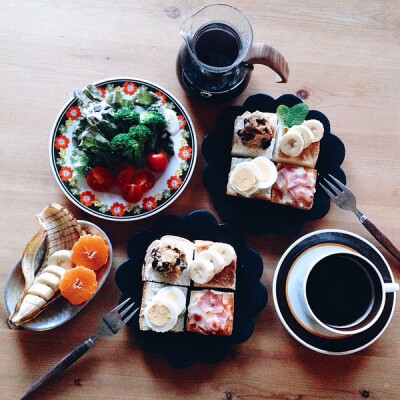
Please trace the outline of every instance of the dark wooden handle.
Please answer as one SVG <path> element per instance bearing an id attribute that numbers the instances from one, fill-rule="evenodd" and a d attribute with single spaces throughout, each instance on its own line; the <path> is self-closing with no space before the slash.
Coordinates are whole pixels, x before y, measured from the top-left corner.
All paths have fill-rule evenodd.
<path id="1" fill-rule="evenodd" d="M 30 398 L 28 397 L 35 392 L 40 387 L 61 373 L 70 366 L 87 352 L 90 348 L 93 343 L 89 340 L 82 343 L 70 352 L 67 356 L 62 359 L 54 366 L 47 372 L 38 379 L 25 393 L 19 400 Z"/>
<path id="2" fill-rule="evenodd" d="M 248 55 L 244 61 L 250 64 L 262 64 L 268 66 L 278 74 L 280 79 L 277 81 L 282 83 L 286 83 L 288 78 L 289 72 L 289 68 L 287 63 L 283 55 L 279 51 L 268 45 L 261 43 L 255 43 L 251 48 Z"/>
<path id="3" fill-rule="evenodd" d="M 368 219 L 362 222 L 363 224 L 366 228 L 386 249 L 399 263 L 400 261 L 400 252 L 392 242 Z"/>

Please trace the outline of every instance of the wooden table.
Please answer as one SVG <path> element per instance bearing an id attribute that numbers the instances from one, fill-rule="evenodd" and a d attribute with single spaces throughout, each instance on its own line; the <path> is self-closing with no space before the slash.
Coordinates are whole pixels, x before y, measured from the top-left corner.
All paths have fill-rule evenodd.
<path id="1" fill-rule="evenodd" d="M 1 239 L 0 292 L 4 290 L 5 278 L 38 226 L 34 217 L 48 203 L 57 202 L 69 208 L 79 219 L 83 214 L 66 199 L 54 179 L 48 162 L 48 140 L 53 121 L 73 89 L 108 77 L 121 76 L 140 77 L 159 83 L 181 100 L 193 119 L 199 143 L 214 126 L 217 114 L 228 104 L 214 107 L 197 104 L 186 97 L 175 76 L 175 57 L 181 42 L 179 28 L 186 15 L 208 2 L 170 1 L 59 1 L 37 0 L 18 2 L 2 1 L 0 17 L 1 80 L 0 147 Z M 343 165 L 350 186 L 357 195 L 360 208 L 400 247 L 400 167 L 399 40 L 399 2 L 394 0 L 360 2 L 355 0 L 317 1 L 242 1 L 230 2 L 246 13 L 253 25 L 255 41 L 264 41 L 278 48 L 286 57 L 290 66 L 289 83 L 275 84 L 275 73 L 262 66 L 256 66 L 250 86 L 233 104 L 240 104 L 251 94 L 261 92 L 276 96 L 288 92 L 300 95 L 311 108 L 320 109 L 330 119 L 332 129 L 346 144 L 346 158 Z M 371 241 L 386 255 L 398 282 L 400 278 L 400 268 L 352 215 L 333 206 L 325 218 L 308 224 L 294 237 L 285 237 L 269 234 L 259 237 L 247 235 L 249 245 L 261 253 L 264 263 L 262 281 L 268 288 L 270 302 L 257 318 L 254 335 L 243 344 L 235 346 L 224 361 L 215 365 L 196 364 L 184 370 L 173 369 L 160 355 L 144 353 L 133 334 L 127 328 L 114 337 L 103 339 L 83 358 L 50 385 L 41 389 L 34 398 L 41 399 L 129 399 L 361 399 L 400 399 L 400 318 L 398 306 L 388 328 L 373 345 L 353 355 L 334 357 L 313 352 L 295 341 L 283 327 L 273 307 L 271 285 L 276 264 L 287 247 L 303 234 L 322 228 L 337 228 L 352 231 Z M 126 258 L 125 246 L 132 233 L 150 227 L 158 215 L 147 220 L 133 223 L 115 223 L 88 217 L 108 233 L 115 251 L 113 269 L 106 284 L 84 311 L 64 326 L 45 332 L 18 331 L 7 329 L 5 303 L 0 304 L 0 399 L 16 399 L 34 380 L 83 339 L 91 335 L 101 316 L 118 302 L 119 292 L 114 282 L 114 270 Z M 205 209 L 215 213 L 210 197 L 202 184 L 203 158 L 199 151 L 195 172 L 186 190 L 177 201 L 161 213 L 184 215 L 194 209 Z"/>

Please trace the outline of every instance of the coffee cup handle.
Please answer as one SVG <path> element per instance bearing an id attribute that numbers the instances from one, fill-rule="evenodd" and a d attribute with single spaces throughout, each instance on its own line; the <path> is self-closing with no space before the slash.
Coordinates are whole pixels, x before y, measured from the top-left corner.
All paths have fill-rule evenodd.
<path id="1" fill-rule="evenodd" d="M 256 43 L 252 45 L 252 46 L 244 62 L 251 64 L 261 64 L 265 65 L 269 67 L 278 74 L 277 78 L 277 82 L 282 83 L 286 83 L 288 78 L 289 73 L 289 69 L 288 64 L 285 59 L 283 55 L 277 50 L 270 46 L 263 43 Z"/>
<path id="2" fill-rule="evenodd" d="M 395 292 L 399 291 L 400 287 L 398 283 L 392 282 L 388 283 L 384 283 L 384 289 L 385 293 Z"/>

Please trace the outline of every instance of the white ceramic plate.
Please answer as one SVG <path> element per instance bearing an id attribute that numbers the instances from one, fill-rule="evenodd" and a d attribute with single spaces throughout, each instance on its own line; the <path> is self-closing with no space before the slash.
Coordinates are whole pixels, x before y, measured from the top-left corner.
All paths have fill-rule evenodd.
<path id="1" fill-rule="evenodd" d="M 98 192 L 91 189 L 87 184 L 85 177 L 79 176 L 75 173 L 71 160 L 71 154 L 78 146 L 72 139 L 73 132 L 82 116 L 80 107 L 76 98 L 71 99 L 63 108 L 59 114 L 53 126 L 49 145 L 51 167 L 57 182 L 67 197 L 76 205 L 93 216 L 116 221 L 133 221 L 151 216 L 165 208 L 178 198 L 188 183 L 194 170 L 197 151 L 196 137 L 193 125 L 187 112 L 178 100 L 164 89 L 157 85 L 147 81 L 133 78 L 115 78 L 94 83 L 104 97 L 118 91 L 128 100 L 133 97 L 137 90 L 142 89 L 150 91 L 157 95 L 160 100 L 157 104 L 161 107 L 170 109 L 176 112 L 179 122 L 179 132 L 171 137 L 174 145 L 174 154 L 169 160 L 167 168 L 162 174 L 156 174 L 156 182 L 154 187 L 145 193 L 138 203 L 132 204 L 125 201 L 117 188 L 111 187 L 109 192 Z"/>

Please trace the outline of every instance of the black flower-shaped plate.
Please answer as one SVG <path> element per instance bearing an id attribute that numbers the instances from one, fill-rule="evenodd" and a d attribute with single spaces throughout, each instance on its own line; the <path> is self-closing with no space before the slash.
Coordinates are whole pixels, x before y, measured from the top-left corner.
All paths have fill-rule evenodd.
<path id="1" fill-rule="evenodd" d="M 238 257 L 237 266 L 237 286 L 234 297 L 234 322 L 232 336 L 208 336 L 190 332 L 172 333 L 160 333 L 139 330 L 138 314 L 128 323 L 135 331 L 139 342 L 146 351 L 160 353 L 167 359 L 169 363 L 178 368 L 186 367 L 198 360 L 208 363 L 219 362 L 226 356 L 231 346 L 249 339 L 254 330 L 255 324 L 254 318 L 266 305 L 268 297 L 266 288 L 260 281 L 263 270 L 263 264 L 260 255 L 254 250 L 247 247 L 245 237 L 239 228 L 226 224 L 219 224 L 211 213 L 203 210 L 197 210 L 182 218 L 171 215 L 161 217 L 150 230 L 137 233 L 132 236 L 128 243 L 127 249 L 129 258 L 119 266 L 116 272 L 116 282 L 122 293 L 121 301 L 130 296 L 138 306 L 141 302 L 143 283 L 141 279 L 141 270 L 146 250 L 152 241 L 164 235 L 169 234 L 180 236 L 192 240 L 199 239 L 217 241 L 228 243 L 234 247 Z"/>
<path id="2" fill-rule="evenodd" d="M 254 235 L 262 235 L 270 231 L 283 235 L 292 235 L 299 231 L 304 223 L 324 217 L 330 209 L 330 200 L 318 183 L 329 174 L 334 176 L 346 184 L 346 177 L 340 166 L 345 158 L 345 147 L 341 140 L 330 131 L 330 122 L 324 114 L 316 110 L 310 110 L 306 119 L 316 119 L 322 122 L 324 126 L 324 135 L 321 141 L 320 153 L 316 166 L 318 172 L 316 190 L 313 207 L 309 210 L 303 210 L 260 200 L 248 199 L 241 197 L 234 197 L 226 195 L 226 189 L 230 168 L 233 127 L 235 118 L 247 111 L 276 112 L 277 107 L 282 104 L 290 107 L 301 102 L 299 98 L 290 94 L 283 95 L 276 99 L 264 94 L 256 94 L 248 98 L 242 106 L 233 106 L 226 109 L 219 115 L 215 130 L 207 135 L 203 141 L 202 152 L 207 163 L 203 175 L 203 180 L 207 189 L 212 195 L 212 199 L 217 212 L 224 221 L 236 223 Z"/>

